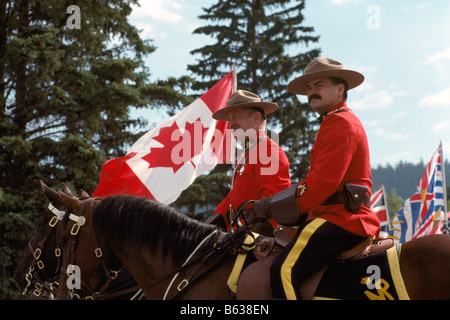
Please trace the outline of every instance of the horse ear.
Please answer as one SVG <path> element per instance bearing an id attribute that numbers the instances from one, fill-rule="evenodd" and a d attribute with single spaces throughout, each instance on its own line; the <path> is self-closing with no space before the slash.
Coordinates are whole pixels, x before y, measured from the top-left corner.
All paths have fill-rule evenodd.
<path id="1" fill-rule="evenodd" d="M 60 202 L 58 192 L 49 187 L 41 180 L 40 181 L 41 187 L 45 195 L 50 202 L 54 203 L 58 203 Z"/>
<path id="2" fill-rule="evenodd" d="M 63 205 L 73 211 L 77 206 L 79 204 L 80 200 L 73 196 L 67 194 L 61 191 L 59 191 L 59 197 Z"/>
<path id="3" fill-rule="evenodd" d="M 85 190 L 81 189 L 80 190 L 81 194 L 81 198 L 84 199 L 91 198 L 91 197 Z"/>
<path id="4" fill-rule="evenodd" d="M 62 184 L 61 182 L 62 187 L 62 191 L 67 194 L 74 197 L 76 196 L 74 194 L 68 185 L 63 182 Z"/>

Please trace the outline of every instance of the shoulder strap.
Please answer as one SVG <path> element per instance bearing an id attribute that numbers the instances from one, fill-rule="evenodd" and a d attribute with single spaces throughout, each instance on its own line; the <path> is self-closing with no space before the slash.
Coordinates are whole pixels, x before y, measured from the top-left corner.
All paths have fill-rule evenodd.
<path id="1" fill-rule="evenodd" d="M 328 116 L 328 115 L 342 112 L 346 112 L 353 113 L 351 110 L 347 109 L 341 109 L 343 108 L 336 110 L 335 111 L 327 112 L 322 115 L 317 119 L 319 122 L 321 124 L 326 116 Z"/>

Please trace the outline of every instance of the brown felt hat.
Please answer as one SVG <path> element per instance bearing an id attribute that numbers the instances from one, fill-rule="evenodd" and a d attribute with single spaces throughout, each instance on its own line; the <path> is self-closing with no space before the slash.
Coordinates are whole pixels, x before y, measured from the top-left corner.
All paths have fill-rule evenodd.
<path id="1" fill-rule="evenodd" d="M 245 108 L 256 107 L 262 109 L 265 114 L 268 114 L 274 111 L 278 108 L 278 104 L 271 102 L 262 102 L 259 96 L 251 92 L 244 90 L 238 90 L 231 95 L 228 99 L 226 103 L 226 107 L 215 112 L 212 116 L 215 120 L 228 121 L 227 115 L 230 111 L 241 108 Z"/>
<path id="2" fill-rule="evenodd" d="M 295 94 L 306 95 L 306 85 L 311 81 L 319 78 L 332 77 L 340 78 L 346 81 L 349 90 L 359 86 L 364 81 L 364 77 L 361 73 L 351 70 L 344 69 L 341 63 L 332 59 L 324 57 L 318 57 L 307 65 L 302 76 L 298 77 L 290 82 L 287 87 L 288 91 Z"/>

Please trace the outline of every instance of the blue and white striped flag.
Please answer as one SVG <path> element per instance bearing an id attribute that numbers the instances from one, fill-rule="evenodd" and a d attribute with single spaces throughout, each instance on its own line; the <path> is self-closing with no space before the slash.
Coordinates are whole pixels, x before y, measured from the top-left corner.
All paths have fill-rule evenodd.
<path id="1" fill-rule="evenodd" d="M 389 232 L 389 237 L 399 241 L 401 243 L 432 233 L 434 221 L 445 219 L 444 181 L 443 176 L 442 146 L 441 143 L 433 155 L 417 187 L 416 193 L 405 201 L 403 205 L 396 215 L 391 224 L 391 228 Z"/>

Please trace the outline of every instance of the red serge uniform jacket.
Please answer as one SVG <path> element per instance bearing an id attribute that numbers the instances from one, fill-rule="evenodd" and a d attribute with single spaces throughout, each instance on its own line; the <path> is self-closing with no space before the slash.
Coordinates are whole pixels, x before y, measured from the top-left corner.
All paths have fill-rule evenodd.
<path id="1" fill-rule="evenodd" d="M 310 170 L 305 180 L 299 183 L 297 187 L 296 198 L 299 215 L 309 213 L 309 220 L 319 217 L 339 226 L 348 231 L 361 236 L 378 236 L 380 229 L 380 221 L 369 207 L 363 206 L 357 214 L 353 214 L 345 210 L 344 204 L 321 205 L 325 200 L 338 190 L 342 191 L 345 183 L 352 183 L 368 187 L 368 196 L 372 195 L 370 189 L 372 185 L 368 143 L 365 131 L 360 121 L 344 102 L 333 107 L 324 118 L 311 151 Z"/>
<path id="2" fill-rule="evenodd" d="M 235 177 L 231 179 L 233 184 L 230 191 L 226 197 L 217 207 L 214 213 L 220 213 L 225 219 L 228 229 L 230 226 L 227 217 L 227 212 L 231 209 L 235 212 L 242 203 L 251 200 L 258 200 L 264 197 L 268 197 L 290 187 L 291 183 L 289 169 L 289 162 L 286 155 L 281 147 L 263 133 L 255 145 L 250 146 L 248 150 L 245 154 L 245 161 L 239 161 L 234 173 Z M 269 220 L 276 228 L 277 224 L 273 221 Z"/>

